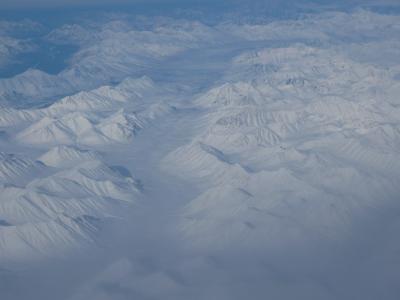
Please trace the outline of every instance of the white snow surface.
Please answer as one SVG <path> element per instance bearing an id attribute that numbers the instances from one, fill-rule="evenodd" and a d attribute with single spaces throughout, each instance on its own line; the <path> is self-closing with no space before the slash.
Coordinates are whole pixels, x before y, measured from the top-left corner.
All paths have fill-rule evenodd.
<path id="1" fill-rule="evenodd" d="M 298 299 L 398 299 L 399 258 L 400 168 L 400 21 L 399 15 L 357 10 L 353 12 L 314 13 L 295 20 L 270 21 L 260 24 L 226 22 L 222 24 L 206 25 L 196 21 L 161 19 L 139 29 L 125 20 L 91 24 L 65 24 L 47 33 L 45 38 L 54 43 L 79 45 L 66 69 L 54 76 L 33 68 L 11 78 L 0 79 L 0 95 L 5 102 L 0 107 L 0 282 L 3 276 L 1 267 L 21 275 L 22 280 L 3 275 L 15 285 L 0 288 L 9 299 L 22 299 L 31 292 L 33 299 L 54 299 L 55 291 L 32 287 L 39 281 L 51 278 L 62 291 L 58 299 Z M 0 35 L 0 66 L 20 44 Z M 29 100 L 30 105 L 20 108 L 9 105 L 16 98 Z M 40 279 L 31 274 L 42 272 Z"/>

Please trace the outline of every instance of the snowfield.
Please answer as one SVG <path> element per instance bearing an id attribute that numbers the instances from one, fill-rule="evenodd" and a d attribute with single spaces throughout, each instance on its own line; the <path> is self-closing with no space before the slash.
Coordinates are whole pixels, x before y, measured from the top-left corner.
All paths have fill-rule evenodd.
<path id="1" fill-rule="evenodd" d="M 321 11 L 291 19 L 250 22 L 231 20 L 218 23 L 169 18 L 129 18 L 125 15 L 111 15 L 96 21 L 66 23 L 47 31 L 37 23 L 0 23 L 0 66 L 35 47 L 35 40 L 22 38 L 17 34 L 30 26 L 47 42 L 57 45 L 75 45 L 77 49 L 62 72 L 52 74 L 34 67 L 9 78 L 0 78 L 0 283 L 1 299 L 90 299 L 399 299 L 400 205 L 400 16 L 356 8 L 353 12 Z M 42 286 L 47 280 L 53 288 Z"/>

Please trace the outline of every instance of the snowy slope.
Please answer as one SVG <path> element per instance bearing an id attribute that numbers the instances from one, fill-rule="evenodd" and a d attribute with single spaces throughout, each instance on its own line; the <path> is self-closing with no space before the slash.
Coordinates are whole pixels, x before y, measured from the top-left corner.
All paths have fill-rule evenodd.
<path id="1" fill-rule="evenodd" d="M 155 24 L 150 30 L 136 30 L 132 24 L 117 25 L 113 21 L 85 30 L 76 24 L 65 25 L 48 34 L 47 39 L 53 42 L 79 44 L 80 48 L 73 56 L 70 62 L 70 67 L 55 75 L 51 75 L 36 69 L 30 69 L 23 73 L 10 78 L 0 79 L 0 97 L 5 99 L 11 104 L 15 101 L 23 99 L 51 102 L 55 97 L 93 88 L 106 84 L 122 80 L 129 76 L 135 76 L 143 70 L 169 57 L 189 49 L 198 47 L 200 43 L 215 42 L 220 35 L 219 31 L 198 22 L 187 21 L 183 20 L 169 23 Z M 6 53 L 2 56 L 6 57 Z"/>
<path id="2" fill-rule="evenodd" d="M 116 222 L 121 214 L 128 210 L 134 209 L 132 205 L 141 199 L 141 183 L 132 177 L 127 169 L 122 166 L 110 166 L 104 161 L 105 156 L 96 148 L 119 145 L 130 145 L 139 132 L 165 116 L 174 113 L 175 109 L 164 100 L 172 97 L 174 89 L 166 89 L 145 76 L 138 78 L 127 77 L 117 85 L 102 86 L 92 90 L 80 92 L 57 100 L 51 105 L 43 108 L 21 109 L 2 107 L 0 113 L 1 126 L 7 135 L 7 142 L 16 143 L 20 149 L 36 147 L 37 156 L 33 158 L 4 153 L 0 157 L 0 219 L 1 251 L 0 260 L 8 263 L 34 260 L 49 256 L 56 257 L 68 252 L 94 245 L 105 224 Z"/>
<path id="3" fill-rule="evenodd" d="M 40 173 L 20 164 L 28 162 L 13 161 L 7 164 L 3 163 L 2 169 L 11 173 L 11 167 L 14 174 L 7 174 L 9 179 L 13 176 L 15 182 L 23 183 L 22 179 L 25 174 L 18 174 L 23 166 L 25 172 L 29 172 L 36 177 L 25 185 L 20 187 L 2 183 L 1 188 L 0 217 L 3 224 L 0 229 L 1 251 L 0 260 L 6 262 L 36 259 L 42 256 L 55 255 L 88 245 L 95 240 L 97 232 L 105 219 L 117 214 L 126 205 L 134 203 L 139 194 L 139 186 L 132 178 L 123 176 L 96 160 L 91 161 L 87 161 L 82 164 L 75 160 L 76 166 L 70 169 L 58 171 L 52 174 L 39 178 Z M 77 148 L 74 156 L 69 150 L 68 156 L 76 158 Z M 64 157 L 67 150 L 63 148 Z M 1 182 L 6 182 L 3 178 Z M 47 154 L 45 158 L 51 155 Z"/>
<path id="4" fill-rule="evenodd" d="M 302 7 L 307 14 L 267 20 L 261 9 L 245 17 L 247 11 L 224 15 L 223 22 L 191 10 L 188 15 L 206 19 L 206 23 L 191 20 L 109 13 L 67 21 L 28 41 L 0 22 L 0 66 L 39 41 L 53 45 L 77 47 L 64 69 L 54 75 L 33 67 L 17 75 L 0 79 L 0 265 L 10 269 L 15 278 L 0 269 L 0 298 L 10 295 L 11 300 L 30 298 L 37 299 L 247 299 L 398 299 L 399 211 L 400 179 L 400 20 L 397 12 L 359 9 L 340 12 L 317 5 Z"/>
<path id="5" fill-rule="evenodd" d="M 101 159 L 101 154 L 95 151 L 80 149 L 74 146 L 59 145 L 52 148 L 47 152 L 42 155 L 38 160 L 44 163 L 45 165 L 55 167 L 62 167 L 66 166 L 73 165 L 87 161 Z"/>
<path id="6" fill-rule="evenodd" d="M 350 224 L 370 207 L 384 205 L 400 192 L 395 180 L 400 176 L 398 163 L 395 157 L 400 145 L 399 124 L 400 111 L 391 102 L 393 96 L 386 93 L 396 87 L 399 82 L 386 69 L 356 62 L 337 52 L 298 44 L 287 48 L 276 48 L 241 54 L 235 58 L 224 78 L 233 82 L 215 87 L 195 100 L 195 105 L 206 109 L 205 116 L 200 119 L 202 128 L 192 142 L 175 150 L 164 158 L 165 169 L 176 170 L 174 174 L 201 182 L 211 188 L 190 203 L 183 211 L 181 226 L 189 240 L 207 247 L 226 247 L 231 243 L 241 243 L 244 239 L 250 244 L 270 239 L 275 240 L 298 237 L 286 237 L 284 232 L 300 226 L 306 228 L 320 227 L 321 235 L 340 235 L 343 230 L 343 224 Z M 275 226 L 282 230 L 272 236 Z M 308 231 L 296 234 L 307 236 Z M 376 95 L 389 95 L 383 98 Z"/>
<path id="7" fill-rule="evenodd" d="M 60 254 L 93 244 L 99 232 L 108 219 L 114 219 L 141 197 L 141 185 L 122 167 L 109 167 L 104 161 L 104 156 L 94 149 L 80 148 L 82 144 L 94 146 L 111 145 L 118 143 L 129 143 L 145 125 L 160 117 L 173 112 L 169 105 L 158 102 L 161 94 L 166 96 L 166 92 L 147 77 L 137 79 L 127 78 L 116 86 L 104 86 L 91 91 L 79 93 L 59 100 L 49 107 L 26 110 L 7 108 L 2 108 L 2 127 L 21 145 L 38 146 L 40 155 L 37 160 L 11 154 L 1 153 L 0 174 L 1 194 L 0 208 L 1 260 L 6 262 L 36 259 Z M 132 112 L 133 107 L 139 109 L 139 113 Z"/>

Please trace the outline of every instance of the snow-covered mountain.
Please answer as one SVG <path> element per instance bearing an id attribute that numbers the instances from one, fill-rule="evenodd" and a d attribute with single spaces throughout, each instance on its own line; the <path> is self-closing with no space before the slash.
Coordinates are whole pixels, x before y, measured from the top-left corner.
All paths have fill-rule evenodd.
<path id="1" fill-rule="evenodd" d="M 294 230 L 299 226 L 306 228 L 320 227 L 321 235 L 330 234 L 339 235 L 343 230 L 343 222 L 350 225 L 359 214 L 366 213 L 370 206 L 384 206 L 400 193 L 396 181 L 400 174 L 395 157 L 400 145 L 400 132 L 398 128 L 400 112 L 391 102 L 391 96 L 382 96 L 398 84 L 388 70 L 358 63 L 332 51 L 296 45 L 286 48 L 267 49 L 243 54 L 233 59 L 233 65 L 224 76 L 232 82 L 211 89 L 195 101 L 196 105 L 206 108 L 202 129 L 192 142 L 173 151 L 165 159 L 166 169 L 176 169 L 177 174 L 206 182 L 210 189 L 187 205 L 183 212 L 182 227 L 189 238 L 200 239 L 209 248 L 219 245 L 225 248 L 231 241 L 252 243 L 268 239 L 267 222 L 279 223 L 281 219 L 291 220 L 285 230 Z M 274 239 L 284 240 L 285 231 L 281 231 Z M 385 189 L 379 183 L 385 182 Z"/>
<path id="2" fill-rule="evenodd" d="M 115 86 L 103 86 L 87 92 L 81 92 L 64 98 L 45 108 L 23 110 L 5 107 L 1 109 L 1 124 L 5 131 L 10 133 L 9 142 L 20 144 L 16 147 L 38 147 L 39 157 L 27 158 L 33 154 L 23 156 L 1 152 L 0 174 L 1 206 L 1 259 L 4 263 L 27 261 L 54 255 L 85 246 L 91 246 L 96 240 L 96 234 L 107 220 L 116 220 L 118 215 L 141 198 L 141 184 L 137 181 L 122 167 L 110 167 L 104 161 L 104 155 L 97 151 L 86 147 L 129 143 L 140 130 L 153 122 L 156 118 L 174 112 L 167 104 L 160 103 L 162 94 L 165 98 L 170 92 L 158 87 L 150 78 L 144 77 L 136 79 L 127 78 Z"/>
<path id="3" fill-rule="evenodd" d="M 81 47 L 71 58 L 70 67 L 55 75 L 51 75 L 36 69 L 30 69 L 11 78 L 0 79 L 0 100 L 5 101 L 11 104 L 22 99 L 51 102 L 56 97 L 69 94 L 83 90 L 94 88 L 100 85 L 122 80 L 127 77 L 141 73 L 145 69 L 159 63 L 169 57 L 189 49 L 198 48 L 200 44 L 215 42 L 220 36 L 219 31 L 198 22 L 184 21 L 178 21 L 154 27 L 150 30 L 136 30 L 132 25 L 120 26 L 115 26 L 115 22 L 107 23 L 88 32 L 76 24 L 64 26 L 51 32 L 47 37 L 50 41 L 57 42 L 78 43 Z M 7 57 L 7 53 L 2 54 L 0 49 L 0 57 Z M 10 49 L 10 45 L 4 48 Z"/>
<path id="4" fill-rule="evenodd" d="M 0 79 L 0 298 L 11 299 L 157 299 L 398 299 L 397 266 L 400 241 L 397 237 L 400 187 L 400 19 L 397 12 L 374 8 L 339 11 L 302 0 L 297 4 L 307 13 L 273 19 L 260 16 L 261 12 L 245 17 L 246 11 L 225 14 L 217 21 L 192 11 L 188 15 L 201 17 L 205 22 L 178 18 L 106 13 L 44 26 L 25 20 L 20 24 L 0 21 L 0 69 L 22 55 L 46 45 L 75 49 L 65 60 L 66 68 L 52 73 L 35 63 L 18 74 Z"/>

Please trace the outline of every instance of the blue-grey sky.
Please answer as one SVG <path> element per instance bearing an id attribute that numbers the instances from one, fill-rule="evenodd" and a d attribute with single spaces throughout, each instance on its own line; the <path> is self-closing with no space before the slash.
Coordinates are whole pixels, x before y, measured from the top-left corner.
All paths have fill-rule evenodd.
<path id="1" fill-rule="evenodd" d="M 123 5 L 146 4 L 167 4 L 169 3 L 174 4 L 181 3 L 181 4 L 185 3 L 201 4 L 205 2 L 209 3 L 222 2 L 236 2 L 236 0 L 171 0 L 0 0 L 0 8 L 47 8 L 53 7 L 72 6 L 88 6 L 111 5 Z"/>
<path id="2" fill-rule="evenodd" d="M 158 4 L 189 5 L 193 4 L 198 5 L 226 4 L 233 4 L 240 3 L 250 5 L 256 2 L 259 3 L 271 4 L 275 6 L 280 4 L 289 5 L 295 5 L 301 2 L 309 2 L 333 5 L 337 4 L 342 5 L 347 4 L 351 5 L 352 4 L 399 4 L 399 0 L 0 0 L 0 9 L 20 9 L 43 8 L 71 7 L 78 6 L 93 6 L 112 5 L 116 6 L 123 5 L 148 4 Z"/>

